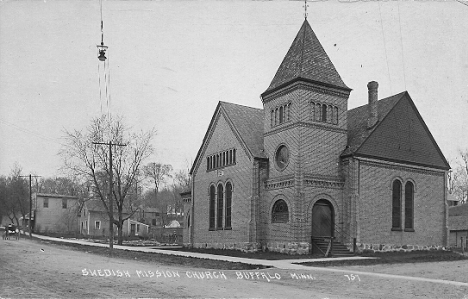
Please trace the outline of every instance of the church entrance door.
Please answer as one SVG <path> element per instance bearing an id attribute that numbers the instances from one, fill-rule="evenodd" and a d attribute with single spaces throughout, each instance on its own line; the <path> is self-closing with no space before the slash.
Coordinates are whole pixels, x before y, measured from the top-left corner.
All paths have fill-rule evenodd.
<path id="1" fill-rule="evenodd" d="M 334 212 L 333 207 L 330 202 L 324 199 L 321 199 L 314 204 L 312 211 L 312 237 L 323 237 L 327 236 L 329 237 L 334 235 Z"/>

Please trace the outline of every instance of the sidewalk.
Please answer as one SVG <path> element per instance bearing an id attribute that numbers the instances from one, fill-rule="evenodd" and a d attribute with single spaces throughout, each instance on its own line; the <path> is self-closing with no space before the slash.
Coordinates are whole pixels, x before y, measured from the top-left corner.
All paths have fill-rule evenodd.
<path id="1" fill-rule="evenodd" d="M 192 252 L 175 251 L 166 249 L 156 249 L 152 247 L 126 246 L 122 245 L 114 245 L 115 249 L 127 250 L 132 251 L 163 254 L 197 258 L 241 263 L 255 265 L 260 265 L 282 269 L 311 269 L 311 266 L 303 266 L 295 263 L 301 263 L 312 262 L 348 260 L 371 259 L 371 257 L 345 257 L 329 258 L 307 259 L 295 259 L 273 260 L 256 259 L 235 257 Z M 49 241 L 69 243 L 100 247 L 108 247 L 108 244 L 96 243 L 83 240 L 78 240 L 57 238 L 34 234 L 33 237 L 39 239 Z"/>

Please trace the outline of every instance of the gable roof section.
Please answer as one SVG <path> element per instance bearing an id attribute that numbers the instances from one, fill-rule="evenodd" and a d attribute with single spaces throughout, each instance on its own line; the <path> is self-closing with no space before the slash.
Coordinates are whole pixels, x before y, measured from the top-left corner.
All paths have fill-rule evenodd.
<path id="1" fill-rule="evenodd" d="M 464 205 L 454 206 L 449 208 L 449 229 L 452 230 L 468 230 L 468 204 L 462 204 Z"/>
<path id="2" fill-rule="evenodd" d="M 101 200 L 93 199 L 94 200 L 89 200 L 85 202 L 85 205 L 88 211 L 103 212 L 107 212 L 107 211 L 103 204 Z"/>
<path id="3" fill-rule="evenodd" d="M 467 222 L 468 220 L 468 204 L 464 204 L 460 205 L 449 207 L 449 216 L 467 216 Z M 468 230 L 468 225 L 467 228 Z"/>
<path id="4" fill-rule="evenodd" d="M 89 200 L 84 203 L 88 211 L 99 212 L 103 212 L 107 213 L 107 211 L 103 203 L 100 199 L 93 199 Z M 130 212 L 128 208 L 124 208 L 123 212 L 124 214 L 128 214 Z M 117 213 L 117 208 L 118 207 L 114 206 L 114 214 Z"/>
<path id="5" fill-rule="evenodd" d="M 221 102 L 223 108 L 226 112 L 228 119 L 232 122 L 233 128 L 236 131 L 238 135 L 243 141 L 249 150 L 252 156 L 258 158 L 266 158 L 266 157 L 263 151 L 264 145 L 263 133 L 264 121 L 264 114 L 263 109 L 254 108 L 230 103 L 225 102 Z"/>
<path id="6" fill-rule="evenodd" d="M 368 131 L 367 126 L 368 104 L 348 111 L 348 147 L 342 155 L 350 154 L 378 158 L 390 161 L 400 162 L 446 170 L 450 169 L 449 165 L 414 104 L 407 91 L 379 101 L 378 102 L 378 124 L 372 129 Z"/>
<path id="7" fill-rule="evenodd" d="M 263 152 L 263 120 L 264 116 L 263 109 L 254 108 L 220 101 L 217 106 L 205 135 L 201 146 L 198 152 L 189 174 L 192 174 L 195 169 L 212 132 L 213 132 L 217 117 L 221 114 L 224 115 L 233 132 L 241 143 L 252 157 L 257 158 L 267 158 Z"/>
<path id="8" fill-rule="evenodd" d="M 355 152 L 363 143 L 369 136 L 372 131 L 376 128 L 376 126 L 374 126 L 373 130 L 367 130 L 368 110 L 368 104 L 347 111 L 348 137 L 348 147 L 342 155 L 351 154 Z M 394 106 L 396 102 L 400 100 L 404 93 L 404 92 L 398 94 L 381 100 L 377 102 L 378 116 L 378 122 L 379 124 L 382 120 Z"/>
<path id="9" fill-rule="evenodd" d="M 295 38 L 290 48 L 277 71 L 269 87 L 262 95 L 263 96 L 272 92 L 284 86 L 297 80 L 310 81 L 324 84 L 346 90 L 352 90 L 346 86 L 322 46 L 307 20 L 305 20 Z"/>
<path id="10" fill-rule="evenodd" d="M 42 197 L 53 198 L 74 199 L 78 199 L 78 197 L 76 196 L 65 195 L 57 194 L 38 193 L 37 193 L 35 193 L 36 197 Z"/>

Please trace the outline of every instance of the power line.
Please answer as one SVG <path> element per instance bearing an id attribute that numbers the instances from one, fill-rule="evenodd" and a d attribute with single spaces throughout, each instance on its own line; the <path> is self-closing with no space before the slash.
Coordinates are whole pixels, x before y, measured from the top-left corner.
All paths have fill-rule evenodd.
<path id="1" fill-rule="evenodd" d="M 403 44 L 402 36 L 401 23 L 401 19 L 399 5 L 397 2 L 398 14 L 398 15 L 400 34 L 400 42 L 402 53 L 402 54 L 403 74 L 405 90 L 407 89 L 406 84 L 406 76 L 405 71 L 406 73 L 405 66 L 405 60 Z"/>
<path id="2" fill-rule="evenodd" d="M 467 6 L 468 6 L 468 2 L 466 2 L 459 0 L 454 0 L 458 2 L 459 2 L 459 3 L 464 5 Z"/>
<path id="3" fill-rule="evenodd" d="M 381 27 L 383 39 L 384 44 L 384 48 L 386 60 L 388 77 L 390 86 L 390 90 L 393 91 L 392 86 L 391 78 L 389 68 L 388 58 L 387 51 L 385 36 L 383 24 L 381 10 L 380 1 L 378 5 L 379 7 L 379 11 Z"/>

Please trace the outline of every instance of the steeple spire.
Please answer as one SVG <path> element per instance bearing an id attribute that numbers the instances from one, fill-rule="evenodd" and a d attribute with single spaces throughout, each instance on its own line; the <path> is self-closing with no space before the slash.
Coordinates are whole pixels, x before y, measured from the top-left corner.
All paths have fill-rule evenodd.
<path id="1" fill-rule="evenodd" d="M 347 91 L 351 90 L 345 84 L 336 70 L 333 64 L 323 48 L 314 32 L 306 19 L 305 19 L 290 48 L 277 71 L 269 87 L 262 95 L 263 96 L 283 87 L 298 80 L 336 88 Z"/>
<path id="2" fill-rule="evenodd" d="M 307 0 L 304 0 L 305 4 L 304 2 L 304 7 L 305 11 L 304 14 L 305 20 L 307 20 L 308 12 L 307 14 L 308 3 L 307 5 Z"/>

